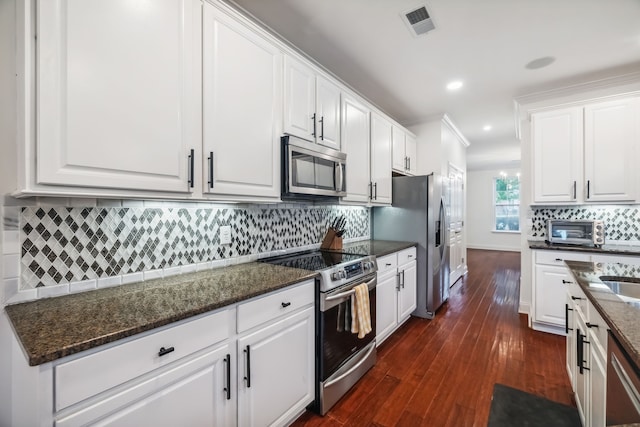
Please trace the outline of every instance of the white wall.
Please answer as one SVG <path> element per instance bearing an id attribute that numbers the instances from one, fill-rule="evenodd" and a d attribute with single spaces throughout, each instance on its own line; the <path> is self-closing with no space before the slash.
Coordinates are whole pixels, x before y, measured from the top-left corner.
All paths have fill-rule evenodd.
<path id="1" fill-rule="evenodd" d="M 493 200 L 494 194 L 493 190 L 494 178 L 499 177 L 501 171 L 513 177 L 521 171 L 518 169 L 492 169 L 488 170 L 471 170 L 467 172 L 467 244 L 468 248 L 512 251 L 520 252 L 520 233 L 514 233 L 494 232 L 494 209 Z"/>

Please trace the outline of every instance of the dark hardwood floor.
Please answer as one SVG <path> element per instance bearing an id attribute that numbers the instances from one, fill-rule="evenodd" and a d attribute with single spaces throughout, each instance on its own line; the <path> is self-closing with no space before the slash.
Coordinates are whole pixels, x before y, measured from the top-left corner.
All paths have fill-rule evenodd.
<path id="1" fill-rule="evenodd" d="M 452 286 L 449 301 L 438 311 L 435 320 L 427 320 L 413 317 L 379 347 L 377 364 L 323 418 L 307 411 L 293 425 L 298 426 L 486 426 L 494 383 L 500 383 L 566 404 L 575 406 L 565 366 L 565 348 L 564 337 L 533 331 L 527 327 L 526 317 L 518 314 L 520 265 L 520 253 L 476 250 L 468 250 L 468 275 Z"/>

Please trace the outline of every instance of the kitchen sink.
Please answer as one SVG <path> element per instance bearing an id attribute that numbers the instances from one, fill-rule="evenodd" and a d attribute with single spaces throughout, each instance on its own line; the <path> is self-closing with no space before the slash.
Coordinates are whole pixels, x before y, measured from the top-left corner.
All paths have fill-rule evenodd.
<path id="1" fill-rule="evenodd" d="M 626 302 L 636 306 L 640 306 L 640 278 L 630 277 L 602 276 L 599 278 L 605 285 Z"/>

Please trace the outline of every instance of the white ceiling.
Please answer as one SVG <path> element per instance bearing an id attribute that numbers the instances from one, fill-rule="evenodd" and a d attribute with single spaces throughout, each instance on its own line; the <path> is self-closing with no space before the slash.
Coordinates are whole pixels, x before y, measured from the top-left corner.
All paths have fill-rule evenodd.
<path id="1" fill-rule="evenodd" d="M 471 143 L 468 151 L 470 167 L 475 160 L 494 156 L 519 157 L 519 147 L 515 137 L 513 106 L 514 97 L 542 90 L 640 70 L 640 0 L 429 0 L 420 2 L 416 0 L 234 0 L 238 4 L 302 50 L 402 124 L 415 124 L 434 114 L 446 113 Z M 425 4 L 436 27 L 434 31 L 419 37 L 411 36 L 400 14 Z M 555 62 L 545 68 L 530 70 L 524 66 L 536 58 L 555 56 Z M 456 92 L 446 91 L 445 84 L 457 78 L 464 82 L 464 87 Z M 492 131 L 481 130 L 485 124 L 492 124 Z"/>

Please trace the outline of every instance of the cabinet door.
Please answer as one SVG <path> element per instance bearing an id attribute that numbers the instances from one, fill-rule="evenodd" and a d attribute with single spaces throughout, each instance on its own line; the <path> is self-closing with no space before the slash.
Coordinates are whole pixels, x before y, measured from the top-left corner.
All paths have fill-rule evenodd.
<path id="1" fill-rule="evenodd" d="M 203 171 L 204 192 L 209 193 L 260 198 L 278 199 L 280 195 L 280 125 L 282 121 L 281 89 L 282 85 L 282 59 L 280 51 L 255 29 L 249 28 L 205 1 L 204 6 L 203 66 L 204 138 Z"/>
<path id="2" fill-rule="evenodd" d="M 369 167 L 369 145 L 370 141 L 369 128 L 369 110 L 363 105 L 351 98 L 344 96 L 342 103 L 342 151 L 346 153 L 347 157 L 346 174 L 346 183 L 347 195 L 344 199 L 348 201 L 365 202 L 369 202 L 369 196 L 370 172 Z"/>
<path id="3" fill-rule="evenodd" d="M 416 139 L 412 136 L 407 134 L 405 140 L 405 151 L 407 159 L 408 166 L 407 171 L 409 174 L 413 175 L 417 174 L 417 148 Z"/>
<path id="4" fill-rule="evenodd" d="M 589 370 L 585 370 L 581 373 L 579 369 L 580 363 L 585 367 L 589 368 L 591 355 L 587 344 L 583 343 L 581 351 L 583 355 L 583 361 L 576 360 L 575 389 L 576 404 L 583 426 L 591 425 L 588 415 L 590 410 L 588 401 L 589 389 Z M 588 335 L 585 321 L 580 311 L 576 310 L 574 314 L 576 322 L 576 348 L 577 354 L 579 349 L 578 344 L 580 341 L 578 338 L 580 334 L 584 336 Z"/>
<path id="5" fill-rule="evenodd" d="M 570 382 L 573 390 L 575 390 L 576 356 L 576 338 L 575 313 L 573 301 L 569 292 L 567 292 L 565 304 L 566 304 L 565 310 L 567 331 L 566 340 L 566 367 Z"/>
<path id="6" fill-rule="evenodd" d="M 398 321 L 401 322 L 409 316 L 417 307 L 417 270 L 416 263 L 415 261 L 402 267 L 402 279 L 398 299 Z"/>
<path id="7" fill-rule="evenodd" d="M 191 149 L 199 150 L 200 104 L 196 91 L 199 86 L 200 72 L 196 64 L 199 53 L 197 41 L 200 37 L 200 4 L 192 0 L 161 0 L 145 3 L 144 7 L 135 7 L 129 2 L 67 0 L 63 1 L 39 1 L 37 11 L 37 120 L 37 183 L 68 186 L 185 192 L 191 191 L 188 183 Z"/>
<path id="8" fill-rule="evenodd" d="M 581 200 L 583 192 L 582 179 L 582 148 L 583 142 L 582 109 L 578 107 L 566 109 L 539 113 L 532 115 L 533 175 L 534 203 L 573 202 Z"/>
<path id="9" fill-rule="evenodd" d="M 589 417 L 591 421 L 591 426 L 606 426 L 606 391 L 607 387 L 606 380 L 606 368 L 607 370 L 606 360 L 594 345 L 589 345 L 591 352 L 591 361 L 589 374 L 590 376 L 590 391 L 589 400 L 590 412 Z"/>
<path id="10" fill-rule="evenodd" d="M 376 288 L 376 344 L 378 345 L 388 337 L 395 328 L 397 324 L 398 315 L 398 276 L 395 268 L 388 273 L 379 278 Z"/>
<path id="11" fill-rule="evenodd" d="M 315 362 L 314 333 L 314 309 L 310 307 L 292 316 L 238 339 L 238 391 L 238 426 L 253 426 L 284 425 L 314 400 Z"/>
<path id="12" fill-rule="evenodd" d="M 392 169 L 405 173 L 408 165 L 406 156 L 405 143 L 405 134 L 403 130 L 399 127 L 394 125 L 392 132 Z"/>
<path id="13" fill-rule="evenodd" d="M 640 119 L 640 111 L 638 99 L 633 98 L 625 100 L 600 103 L 586 106 L 584 112 L 585 116 L 584 157 L 585 163 L 586 201 L 633 201 L 637 199 L 636 192 L 637 146 L 640 142 L 640 135 L 638 131 Z"/>
<path id="14" fill-rule="evenodd" d="M 227 394 L 228 380 L 227 370 L 231 359 L 230 346 L 225 345 L 187 362 L 176 362 L 172 368 L 109 397 L 89 407 L 57 419 L 55 423 L 56 427 L 69 427 L 89 425 L 106 426 L 169 426 L 231 425 L 235 424 L 235 384 L 231 388 L 229 398 Z"/>
<path id="15" fill-rule="evenodd" d="M 341 150 L 340 135 L 340 121 L 341 99 L 341 92 L 340 88 L 330 81 L 318 75 L 316 81 L 317 93 L 316 91 L 317 99 L 316 116 L 318 121 L 317 126 L 317 133 L 316 141 L 320 144 L 336 150 Z"/>
<path id="16" fill-rule="evenodd" d="M 566 286 L 562 280 L 571 280 L 566 267 L 543 265 L 536 265 L 534 291 L 534 319 L 538 322 L 542 322 L 563 327 L 565 326 L 565 308 L 564 304 L 566 291 Z"/>
<path id="17" fill-rule="evenodd" d="M 391 124 L 380 115 L 373 113 L 371 115 L 371 179 L 373 187 L 372 196 L 372 203 L 377 204 L 391 204 L 392 199 L 391 194 L 391 179 L 392 175 L 391 168 L 391 148 L 392 128 Z"/>
<path id="18" fill-rule="evenodd" d="M 285 79 L 284 96 L 284 132 L 311 141 L 315 141 L 317 120 L 315 115 L 316 103 L 316 80 L 314 71 L 309 67 L 286 55 L 284 63 L 284 75 Z"/>

